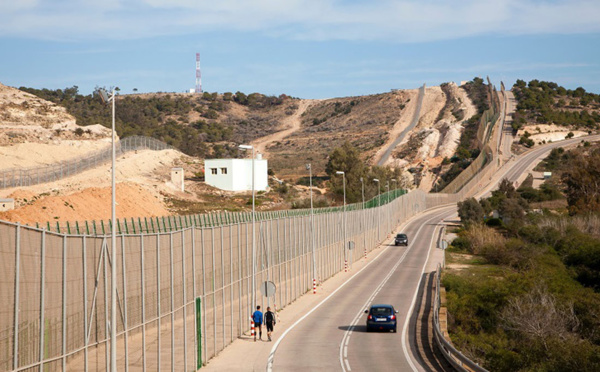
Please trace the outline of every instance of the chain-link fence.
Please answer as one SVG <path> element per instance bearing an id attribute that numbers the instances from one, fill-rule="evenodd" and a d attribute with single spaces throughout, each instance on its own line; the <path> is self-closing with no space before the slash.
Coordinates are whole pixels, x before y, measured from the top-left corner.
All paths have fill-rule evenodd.
<path id="1" fill-rule="evenodd" d="M 220 351 L 250 328 L 252 268 L 252 222 L 232 222 L 210 227 L 192 227 L 166 233 L 119 234 L 117 238 L 117 257 L 111 257 L 110 237 L 62 234 L 0 221 L 0 299 L 0 370 L 106 370 L 109 362 L 110 309 L 112 284 L 110 272 L 113 264 L 117 266 L 118 342 L 118 367 L 122 370 L 194 370 Z M 366 208 L 351 206 L 345 211 L 337 210 L 314 214 L 312 224 L 310 212 L 255 221 L 256 284 L 257 304 L 281 309 L 312 289 L 313 276 L 321 283 L 361 258 L 381 241 L 400 223 L 426 207 L 426 193 L 413 191 L 378 207 Z M 267 299 L 257 290 L 264 281 L 273 281 L 277 287 L 276 295 Z M 313 259 L 312 241 L 316 251 Z M 315 260 L 316 274 L 312 273 Z"/>
<path id="2" fill-rule="evenodd" d="M 82 172 L 96 167 L 111 160 L 112 152 L 112 147 L 108 146 L 107 148 L 90 153 L 81 158 L 48 165 L 29 168 L 15 168 L 0 170 L 0 188 L 24 187 L 49 182 L 53 182 Z M 172 148 L 172 147 L 158 140 L 147 137 L 133 136 L 122 139 L 115 144 L 116 152 L 119 155 L 126 152 L 144 149 L 154 150 L 158 151 Z"/>

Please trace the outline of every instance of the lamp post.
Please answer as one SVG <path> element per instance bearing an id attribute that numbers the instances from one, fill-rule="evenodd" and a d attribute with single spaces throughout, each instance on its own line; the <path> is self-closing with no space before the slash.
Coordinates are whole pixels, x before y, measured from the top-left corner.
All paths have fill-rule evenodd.
<path id="1" fill-rule="evenodd" d="M 381 230 L 381 208 L 380 210 L 381 204 L 380 186 L 380 182 L 378 178 L 377 180 L 376 178 L 372 180 L 378 184 L 378 210 L 379 208 L 378 217 L 378 241 L 381 235 L 380 228 Z"/>
<path id="2" fill-rule="evenodd" d="M 345 270 L 346 272 L 348 267 L 346 249 L 347 239 L 346 232 L 347 234 L 346 227 L 346 201 L 345 172 L 343 171 L 336 171 L 336 174 L 344 176 L 343 177 L 343 214 L 344 224 L 343 228 L 344 242 L 343 246 L 344 248 Z"/>
<path id="3" fill-rule="evenodd" d="M 391 179 L 391 180 L 394 184 L 394 198 L 396 197 L 397 181 L 396 179 Z M 393 214 L 393 212 L 389 212 L 392 214 Z"/>
<path id="4" fill-rule="evenodd" d="M 361 184 L 362 205 L 363 224 L 363 242 L 364 252 L 365 260 L 367 256 L 366 237 L 366 214 L 365 210 L 364 189 L 364 181 L 363 177 L 360 178 Z"/>
<path id="5" fill-rule="evenodd" d="M 316 281 L 317 279 L 316 264 L 315 245 L 314 226 L 313 201 L 312 184 L 312 170 L 310 162 L 309 164 L 306 164 L 306 168 L 309 172 L 309 184 L 310 202 L 310 206 L 311 236 L 312 255 L 313 265 L 312 270 L 313 272 L 313 293 L 316 294 Z"/>
<path id="6" fill-rule="evenodd" d="M 388 226 L 386 229 L 386 234 L 391 230 L 390 221 L 390 210 L 389 205 L 390 199 L 389 190 L 390 192 L 389 185 L 389 181 L 390 180 L 386 181 L 386 225 Z"/>
<path id="7" fill-rule="evenodd" d="M 111 142 L 112 150 L 111 192 L 111 256 L 112 260 L 111 271 L 111 306 L 110 329 L 110 371 L 116 372 L 116 346 L 117 338 L 116 334 L 117 328 L 117 303 L 116 299 L 117 295 L 117 268 L 116 257 L 117 253 L 116 242 L 116 175 L 115 170 L 116 166 L 115 125 L 115 89 L 113 89 L 110 98 L 104 89 L 99 89 L 98 91 L 104 103 L 112 102 L 112 138 Z"/>
<path id="8" fill-rule="evenodd" d="M 238 148 L 245 150 L 252 150 L 252 172 L 251 170 L 252 176 L 252 237 L 252 307 L 251 311 L 254 311 L 256 306 L 256 255 L 255 220 L 255 151 L 253 146 L 249 145 L 239 145 Z"/>

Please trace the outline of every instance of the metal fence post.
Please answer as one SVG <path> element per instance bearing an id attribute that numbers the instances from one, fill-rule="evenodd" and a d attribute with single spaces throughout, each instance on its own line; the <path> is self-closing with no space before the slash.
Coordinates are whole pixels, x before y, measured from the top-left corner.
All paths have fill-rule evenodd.
<path id="1" fill-rule="evenodd" d="M 145 277 L 144 273 L 145 269 L 144 254 L 144 235 L 140 235 L 140 262 L 141 268 L 140 272 L 141 278 L 141 306 L 142 310 L 141 314 L 142 326 L 142 370 L 145 372 L 146 370 L 146 327 L 145 304 Z"/>
<path id="2" fill-rule="evenodd" d="M 183 294 L 183 327 L 184 343 L 183 341 L 184 349 L 184 370 L 188 369 L 187 368 L 187 326 L 186 328 L 187 322 L 187 310 L 186 312 L 187 304 L 186 281 L 186 268 L 185 263 L 186 259 L 185 250 L 185 230 L 180 231 L 181 237 L 182 266 L 182 272 Z"/>
<path id="3" fill-rule="evenodd" d="M 13 365 L 13 369 L 18 369 L 19 341 L 19 305 L 20 299 L 19 294 L 20 282 L 19 284 L 20 272 L 20 224 L 17 224 L 16 228 L 15 247 L 15 255 L 14 298 L 14 326 Z"/>
<path id="4" fill-rule="evenodd" d="M 122 271 L 123 293 L 123 322 L 124 338 L 125 360 L 125 371 L 128 371 L 129 364 L 128 357 L 128 309 L 127 305 L 128 301 L 127 290 L 127 272 L 125 254 L 125 240 L 123 235 L 120 236 L 121 242 L 122 264 Z M 115 259 L 115 265 L 116 263 L 116 257 Z"/>
<path id="5" fill-rule="evenodd" d="M 88 372 L 88 340 L 87 336 L 88 322 L 87 318 L 88 314 L 87 297 L 87 275 L 86 242 L 86 237 L 85 234 L 82 238 L 82 249 L 83 271 L 83 284 L 84 322 L 84 371 Z"/>
<path id="6" fill-rule="evenodd" d="M 173 234 L 172 230 L 169 234 L 169 242 L 170 264 L 170 281 L 171 307 L 170 311 L 171 315 L 171 370 L 174 371 L 175 369 L 175 346 L 174 325 L 175 321 L 174 320 L 174 280 L 173 275 L 174 277 L 173 268 Z"/>
<path id="7" fill-rule="evenodd" d="M 40 317 L 39 338 L 40 336 L 39 345 L 39 351 L 40 371 L 43 370 L 44 349 L 45 325 L 44 311 L 45 291 L 44 280 L 45 282 L 45 236 L 46 232 L 42 231 L 41 247 L 40 251 L 41 257 L 41 265 L 40 288 Z"/>
<path id="8" fill-rule="evenodd" d="M 63 355 L 61 359 L 62 359 L 62 367 L 63 371 L 66 370 L 66 316 L 67 308 L 66 310 L 67 302 L 67 284 L 66 286 L 67 278 L 67 263 L 66 259 L 67 251 L 67 236 L 63 236 L 63 246 L 62 269 L 62 351 Z"/>
<path id="9" fill-rule="evenodd" d="M 161 264 L 160 259 L 160 235 L 158 234 L 156 235 L 157 241 L 157 251 L 156 255 L 157 263 L 157 322 L 158 326 L 157 339 L 158 343 L 157 348 L 157 369 L 161 371 L 161 314 L 160 294 L 161 290 L 160 267 Z"/>
<path id="10" fill-rule="evenodd" d="M 196 280 L 196 261 L 195 238 L 195 232 L 196 228 L 192 226 L 191 231 L 191 236 L 192 264 L 192 285 L 193 297 L 196 302 L 196 311 L 194 319 L 194 328 L 196 331 L 194 334 L 194 345 L 198 351 L 195 357 L 194 363 L 197 367 L 195 368 L 199 369 L 198 365 L 199 355 L 201 356 L 201 345 L 200 338 L 197 333 L 199 329 L 198 320 L 200 320 L 200 316 L 198 315 L 199 309 L 199 304 L 197 303 L 199 298 L 197 293 Z"/>
<path id="11" fill-rule="evenodd" d="M 202 310 L 201 312 L 202 306 L 201 297 L 196 297 L 195 304 L 196 311 L 195 315 L 196 325 L 196 339 L 201 341 L 202 337 Z M 202 351 L 201 342 L 199 341 L 197 345 L 196 361 L 196 369 L 200 369 L 202 366 Z"/>

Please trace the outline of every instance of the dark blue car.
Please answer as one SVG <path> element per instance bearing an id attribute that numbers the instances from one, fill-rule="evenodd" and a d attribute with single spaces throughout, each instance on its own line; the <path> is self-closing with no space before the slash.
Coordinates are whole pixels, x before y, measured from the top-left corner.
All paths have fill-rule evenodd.
<path id="1" fill-rule="evenodd" d="M 372 305 L 370 309 L 364 312 L 368 314 L 366 322 L 367 332 L 383 330 L 397 332 L 397 319 L 396 314 L 397 312 L 392 305 L 379 304 L 377 305 Z"/>

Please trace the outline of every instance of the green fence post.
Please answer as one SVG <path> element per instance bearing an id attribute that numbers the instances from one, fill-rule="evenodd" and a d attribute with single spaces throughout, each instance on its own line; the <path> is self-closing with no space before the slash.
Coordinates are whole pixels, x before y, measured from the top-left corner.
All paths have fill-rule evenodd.
<path id="1" fill-rule="evenodd" d="M 202 366 L 202 345 L 201 316 L 201 297 L 197 297 L 195 302 L 196 306 L 196 321 L 197 343 L 197 369 L 200 369 Z"/>
<path id="2" fill-rule="evenodd" d="M 57 228 L 57 233 L 60 233 L 60 226 L 58 221 L 56 222 Z"/>

